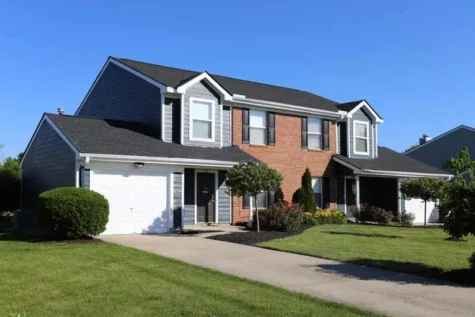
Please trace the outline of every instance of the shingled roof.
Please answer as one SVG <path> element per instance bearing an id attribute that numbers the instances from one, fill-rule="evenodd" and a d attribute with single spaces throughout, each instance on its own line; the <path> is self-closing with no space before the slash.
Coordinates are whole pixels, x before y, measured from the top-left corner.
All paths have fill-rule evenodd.
<path id="1" fill-rule="evenodd" d="M 351 158 L 341 155 L 334 155 L 334 157 L 351 165 L 359 169 L 364 170 L 387 171 L 428 174 L 445 174 L 448 176 L 452 174 L 436 168 L 399 153 L 385 147 L 378 147 L 378 157 L 373 159 L 361 159 Z"/>
<path id="2" fill-rule="evenodd" d="M 222 87 L 232 95 L 234 94 L 243 95 L 248 98 L 288 104 L 322 110 L 337 112 L 339 108 L 335 107 L 338 103 L 329 99 L 305 91 L 277 86 L 256 82 L 228 77 L 220 75 L 210 74 Z M 168 87 L 177 87 L 203 72 L 187 70 L 152 64 L 121 58 L 110 57 L 113 59 Z"/>
<path id="3" fill-rule="evenodd" d="M 235 146 L 219 148 L 185 146 L 175 143 L 165 142 L 157 138 L 155 133 L 149 127 L 139 123 L 124 121 L 53 114 L 47 113 L 46 115 L 58 128 L 80 153 L 106 154 L 115 155 L 140 156 L 212 160 L 230 162 L 238 162 L 257 161 L 255 158 Z"/>

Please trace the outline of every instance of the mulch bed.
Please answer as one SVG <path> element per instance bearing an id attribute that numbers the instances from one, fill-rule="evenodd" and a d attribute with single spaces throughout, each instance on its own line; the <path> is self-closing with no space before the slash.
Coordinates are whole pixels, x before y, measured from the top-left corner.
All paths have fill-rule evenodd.
<path id="1" fill-rule="evenodd" d="M 284 238 L 300 234 L 307 229 L 311 228 L 313 226 L 301 226 L 298 230 L 290 232 L 263 231 L 259 232 L 254 231 L 240 232 L 235 232 L 227 234 L 211 236 L 206 239 L 216 240 L 246 245 L 253 246 L 259 243 L 277 239 Z"/>

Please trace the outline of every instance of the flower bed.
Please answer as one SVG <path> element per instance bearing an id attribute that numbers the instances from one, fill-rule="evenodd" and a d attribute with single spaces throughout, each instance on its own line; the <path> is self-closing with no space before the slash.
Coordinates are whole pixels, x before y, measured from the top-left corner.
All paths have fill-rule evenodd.
<path id="1" fill-rule="evenodd" d="M 269 209 L 265 210 L 259 210 L 259 217 L 261 229 L 271 231 L 283 231 L 288 232 L 297 230 L 301 225 L 303 221 L 303 213 L 302 209 L 300 205 L 295 203 L 291 203 L 287 201 L 280 200 L 276 203 L 272 205 Z"/>
<path id="2" fill-rule="evenodd" d="M 336 209 L 329 209 L 325 210 L 318 210 L 314 213 L 306 212 L 304 216 L 304 222 L 307 224 L 313 225 L 336 224 L 342 224 L 346 223 L 346 217 L 344 213 Z"/>

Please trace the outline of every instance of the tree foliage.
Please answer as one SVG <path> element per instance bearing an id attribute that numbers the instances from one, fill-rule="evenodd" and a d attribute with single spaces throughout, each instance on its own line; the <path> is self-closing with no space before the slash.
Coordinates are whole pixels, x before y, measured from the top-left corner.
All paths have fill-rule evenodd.
<path id="1" fill-rule="evenodd" d="M 240 197 L 247 195 L 253 197 L 256 204 L 255 209 L 256 207 L 257 230 L 260 231 L 257 201 L 257 194 L 270 190 L 276 190 L 280 188 L 282 181 L 282 177 L 276 170 L 271 168 L 267 165 L 262 163 L 248 162 L 236 165 L 228 171 L 227 176 L 226 184 L 230 189 L 232 195 Z"/>
<path id="2" fill-rule="evenodd" d="M 444 168 L 450 168 L 455 175 L 454 179 L 445 186 L 445 190 L 442 199 L 442 203 L 446 209 L 450 210 L 449 214 L 444 221 L 444 230 L 455 239 L 457 240 L 469 234 L 475 235 L 475 181 L 473 171 L 475 167 L 475 161 L 472 161 L 468 147 L 464 147 L 457 155 L 444 163 Z M 469 178 L 463 177 L 465 173 Z"/>
<path id="3" fill-rule="evenodd" d="M 401 193 L 405 199 L 419 199 L 423 200 L 425 205 L 424 216 L 424 225 L 426 225 L 427 213 L 427 201 L 435 201 L 440 198 L 442 194 L 442 190 L 444 186 L 444 182 L 440 179 L 432 178 L 417 178 L 405 182 L 401 184 Z"/>
<path id="4" fill-rule="evenodd" d="M 412 145 L 403 151 L 403 153 L 405 153 L 419 146 L 419 143 L 416 143 Z"/>
<path id="5" fill-rule="evenodd" d="M 15 180 L 19 180 L 21 177 L 21 169 L 19 165 L 19 161 L 17 158 L 7 157 L 4 162 L 0 164 L 0 180 L 2 181 L 6 180 L 8 181 Z"/>

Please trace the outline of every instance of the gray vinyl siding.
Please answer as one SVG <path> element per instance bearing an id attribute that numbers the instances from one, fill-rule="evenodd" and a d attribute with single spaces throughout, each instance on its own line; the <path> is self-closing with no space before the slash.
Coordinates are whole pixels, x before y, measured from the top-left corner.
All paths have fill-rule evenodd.
<path id="1" fill-rule="evenodd" d="M 211 147 L 221 147 L 221 115 L 222 107 L 219 103 L 219 99 L 217 98 L 216 94 L 207 87 L 201 82 L 199 82 L 194 85 L 188 88 L 186 92 L 184 97 L 183 122 L 183 144 L 186 145 L 196 146 Z M 214 131 L 215 141 L 211 142 L 196 141 L 190 140 L 190 98 L 192 97 L 213 100 L 215 103 L 215 127 Z"/>
<path id="2" fill-rule="evenodd" d="M 45 119 L 40 127 L 38 132 L 24 159 L 22 167 L 22 210 L 34 210 L 35 208 L 38 195 L 45 191 L 59 187 L 72 186 L 76 186 L 76 156 L 74 152 L 56 132 Z"/>
<path id="3" fill-rule="evenodd" d="M 230 217 L 231 211 L 231 197 L 228 191 L 228 187 L 225 184 L 225 179 L 226 171 L 218 171 L 218 185 L 219 183 L 218 192 L 218 223 L 225 224 L 229 224 L 231 221 Z"/>
<path id="4" fill-rule="evenodd" d="M 353 118 L 348 120 L 349 135 L 350 149 L 350 153 L 349 157 L 354 158 L 369 159 L 373 159 L 373 145 L 374 139 L 372 129 L 372 122 L 369 116 L 365 114 L 363 110 L 359 109 L 358 111 L 353 114 Z M 368 133 L 369 137 L 369 155 L 354 154 L 354 121 L 361 121 L 369 123 L 369 129 Z"/>
<path id="5" fill-rule="evenodd" d="M 475 130 L 470 129 L 462 127 L 448 134 L 417 148 L 409 153 L 405 154 L 406 155 L 427 164 L 440 169 L 443 169 L 443 163 L 451 158 L 456 156 L 464 146 L 468 146 L 469 151 L 473 160 L 475 157 Z M 450 171 L 450 168 L 445 170 Z"/>
<path id="6" fill-rule="evenodd" d="M 164 135 L 162 139 L 163 141 L 170 142 L 172 141 L 173 127 L 173 100 L 168 98 L 165 99 L 165 104 L 163 108 L 164 114 Z"/>
<path id="7" fill-rule="evenodd" d="M 223 146 L 227 147 L 232 145 L 231 132 L 232 134 L 231 114 L 231 108 L 228 106 L 223 106 Z"/>
<path id="8" fill-rule="evenodd" d="M 180 227 L 182 222 L 181 220 L 182 216 L 183 198 L 183 174 L 181 173 L 175 173 L 174 175 L 173 188 L 173 203 L 174 227 Z"/>
<path id="9" fill-rule="evenodd" d="M 161 119 L 161 98 L 160 89 L 135 75 L 125 70 L 114 64 L 110 63 L 104 71 L 101 77 L 92 90 L 77 115 L 83 116 L 139 122 L 150 126 L 156 128 L 157 135 L 160 135 Z"/>

